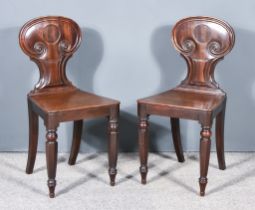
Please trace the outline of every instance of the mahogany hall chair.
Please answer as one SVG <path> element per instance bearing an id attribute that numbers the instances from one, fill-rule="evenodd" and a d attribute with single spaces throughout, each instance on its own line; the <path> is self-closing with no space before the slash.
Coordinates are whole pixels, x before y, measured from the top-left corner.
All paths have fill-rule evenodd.
<path id="1" fill-rule="evenodd" d="M 177 22 L 172 31 L 172 40 L 173 44 L 176 49 L 186 61 L 188 69 L 186 78 L 176 87 L 168 91 L 153 96 L 138 100 L 139 131 L 140 170 L 142 183 L 146 184 L 146 177 L 148 170 L 147 164 L 148 152 L 148 121 L 149 115 L 158 115 L 170 117 L 173 141 L 179 163 L 184 161 L 183 153 L 180 135 L 179 118 L 189 119 L 198 121 L 201 125 L 200 154 L 200 176 L 199 180 L 200 188 L 200 195 L 204 197 L 207 180 L 207 175 L 209 162 L 211 139 L 211 129 L 214 117 L 216 117 L 216 145 L 219 168 L 225 170 L 224 147 L 224 120 L 226 101 L 226 94 L 219 86 L 214 77 L 214 70 L 216 65 L 225 55 L 229 53 L 234 45 L 235 37 L 234 32 L 230 25 L 223 21 L 209 17 L 188 17 Z"/>
<path id="2" fill-rule="evenodd" d="M 81 41 L 81 31 L 78 25 L 72 20 L 64 17 L 49 16 L 34 19 L 26 23 L 22 28 L 19 35 L 19 41 L 22 49 L 38 66 L 40 73 L 40 78 L 34 89 L 27 95 L 29 118 L 29 147 L 26 173 L 31 174 L 33 171 L 37 150 L 38 136 L 38 116 L 43 118 L 46 129 L 46 154 L 48 177 L 49 197 L 55 196 L 57 156 L 58 145 L 57 140 L 57 128 L 60 122 L 69 121 L 74 121 L 72 148 L 69 160 L 70 165 L 75 164 L 80 145 L 83 123 L 83 119 L 102 117 L 107 117 L 109 121 L 108 129 L 109 133 L 109 166 L 110 184 L 114 186 L 116 173 L 118 126 L 119 105 L 118 101 L 95 95 L 78 89 L 69 81 L 66 75 L 66 63 L 77 49 Z"/>

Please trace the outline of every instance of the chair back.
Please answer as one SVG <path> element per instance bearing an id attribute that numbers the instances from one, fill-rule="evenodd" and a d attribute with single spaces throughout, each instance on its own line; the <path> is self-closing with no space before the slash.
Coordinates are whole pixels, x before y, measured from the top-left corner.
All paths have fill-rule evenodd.
<path id="1" fill-rule="evenodd" d="M 179 51 L 186 61 L 188 66 L 188 70 L 186 78 L 182 81 L 181 86 L 203 86 L 213 88 L 217 88 L 219 87 L 214 78 L 214 69 L 217 62 L 230 52 L 234 45 L 235 39 L 235 35 L 233 30 L 229 24 L 221 20 L 215 18 L 207 17 L 190 17 L 181 20 L 177 22 L 172 31 L 172 41 L 177 51 Z"/>
<path id="2" fill-rule="evenodd" d="M 64 17 L 54 16 L 47 16 L 34 19 L 28 22 L 21 28 L 19 36 L 19 40 L 20 46 L 24 52 L 26 54 L 38 65 L 40 73 L 40 78 L 38 82 L 35 87 L 35 91 L 39 91 L 46 88 L 62 86 L 71 86 L 71 82 L 67 79 L 66 74 L 66 64 L 68 60 L 78 48 L 80 44 L 81 40 L 81 31 L 78 25 L 72 20 Z"/>

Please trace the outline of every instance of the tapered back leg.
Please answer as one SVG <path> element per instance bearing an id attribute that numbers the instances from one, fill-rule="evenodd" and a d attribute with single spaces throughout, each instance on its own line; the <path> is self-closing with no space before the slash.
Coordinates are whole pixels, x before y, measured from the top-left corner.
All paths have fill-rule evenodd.
<path id="1" fill-rule="evenodd" d="M 224 152 L 224 130 L 225 112 L 225 105 L 221 112 L 217 115 L 216 120 L 216 146 L 217 154 L 219 169 L 223 170 L 226 169 L 225 159 Z"/>
<path id="2" fill-rule="evenodd" d="M 27 164 L 26 169 L 26 173 L 29 174 L 33 173 L 34 166 L 36 157 L 38 141 L 38 116 L 32 109 L 31 104 L 28 99 L 28 104 L 29 122 L 29 146 Z"/>
<path id="3" fill-rule="evenodd" d="M 76 161 L 80 147 L 82 133 L 83 125 L 83 120 L 77 120 L 79 121 L 74 121 L 73 130 L 73 134 L 72 145 L 69 160 L 69 165 L 74 165 Z"/>
<path id="4" fill-rule="evenodd" d="M 183 153 L 182 145 L 181 141 L 179 119 L 177 118 L 171 118 L 171 124 L 172 136 L 175 149 L 178 161 L 180 162 L 184 162 L 184 158 Z"/>

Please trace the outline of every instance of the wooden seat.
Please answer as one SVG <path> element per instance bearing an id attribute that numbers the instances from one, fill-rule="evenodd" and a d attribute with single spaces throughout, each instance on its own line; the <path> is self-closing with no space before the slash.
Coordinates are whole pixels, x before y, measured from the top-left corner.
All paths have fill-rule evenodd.
<path id="1" fill-rule="evenodd" d="M 83 91 L 78 89 L 74 89 L 65 92 L 46 94 L 48 95 L 33 95 L 29 98 L 34 104 L 34 105 L 42 115 L 45 114 L 51 115 L 52 114 L 59 114 L 58 118 L 62 121 L 66 121 L 78 119 L 88 118 L 88 116 L 95 117 L 97 112 L 99 116 L 106 115 L 108 114 L 108 108 L 114 104 L 118 105 L 118 101 L 103 97 Z M 70 114 L 74 114 L 76 113 L 77 115 L 76 119 L 73 115 L 69 116 Z M 101 112 L 96 109 L 101 108 Z M 96 113 L 92 113 L 95 109 Z M 102 108 L 105 107 L 105 110 Z"/>
<path id="2" fill-rule="evenodd" d="M 174 109 L 181 111 L 195 111 L 195 110 L 203 112 L 203 111 L 208 112 L 218 111 L 217 110 L 217 108 L 221 105 L 225 98 L 223 94 L 200 93 L 200 92 L 187 91 L 180 88 L 177 88 L 172 90 L 168 91 L 146 98 L 138 100 L 139 104 L 146 104 L 150 106 L 160 106 L 162 110 L 163 109 L 169 109 L 169 111 L 173 110 Z M 181 118 L 186 118 L 185 115 Z M 172 114 L 174 115 L 174 110 Z"/>
<path id="3" fill-rule="evenodd" d="M 226 94 L 219 86 L 214 77 L 214 69 L 217 62 L 222 59 L 226 54 L 230 52 L 234 44 L 235 37 L 233 29 L 225 22 L 214 18 L 206 17 L 190 17 L 177 22 L 172 31 L 172 40 L 176 49 L 186 61 L 188 68 L 188 72 L 186 78 L 176 88 L 153 96 L 138 100 L 138 114 L 140 119 L 139 128 L 139 139 L 140 161 L 141 162 L 140 171 L 143 185 L 145 184 L 148 170 L 147 164 L 148 154 L 148 127 L 149 125 L 148 120 L 150 115 L 158 115 L 170 117 L 171 121 L 172 135 L 175 149 L 179 163 L 184 161 L 180 133 L 179 118 L 197 120 L 202 125 L 200 144 L 200 176 L 199 180 L 201 197 L 205 194 L 205 189 L 207 182 L 207 176 L 210 152 L 211 136 L 211 129 L 214 117 L 216 117 L 216 146 L 219 165 L 219 169 L 225 169 L 224 146 L 224 121 L 226 101 Z"/>
<path id="4" fill-rule="evenodd" d="M 73 20 L 63 17 L 48 16 L 35 19 L 28 22 L 22 27 L 19 37 L 20 45 L 23 51 L 38 65 L 40 72 L 40 78 L 34 89 L 27 95 L 29 116 L 29 145 L 28 158 L 26 172 L 29 174 L 33 172 L 34 165 L 36 157 L 38 140 L 38 116 L 43 118 L 46 129 L 46 153 L 48 177 L 49 197 L 55 197 L 57 154 L 57 128 L 60 122 L 69 121 L 74 121 L 73 139 L 69 163 L 71 165 L 75 164 L 80 145 L 83 123 L 83 119 L 99 117 L 107 117 L 109 121 L 108 129 L 109 133 L 109 166 L 110 184 L 114 185 L 115 183 L 117 156 L 118 121 L 119 109 L 119 102 L 115 100 L 110 99 L 80 90 L 73 85 L 66 76 L 65 68 L 67 62 L 80 45 L 81 39 L 81 32 L 79 27 Z"/>

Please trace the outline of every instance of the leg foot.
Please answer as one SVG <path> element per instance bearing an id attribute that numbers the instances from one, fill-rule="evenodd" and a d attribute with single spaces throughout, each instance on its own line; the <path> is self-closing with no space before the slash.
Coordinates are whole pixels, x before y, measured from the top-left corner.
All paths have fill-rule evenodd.
<path id="1" fill-rule="evenodd" d="M 47 183 L 48 184 L 49 192 L 49 196 L 50 198 L 54 198 L 55 196 L 55 192 L 56 180 L 52 179 L 49 179 Z"/>
<path id="2" fill-rule="evenodd" d="M 147 166 L 142 165 L 140 168 L 141 178 L 141 183 L 145 185 L 147 181 L 146 178 L 147 180 L 147 174 L 148 170 Z"/>
<path id="3" fill-rule="evenodd" d="M 177 118 L 171 118 L 171 124 L 172 136 L 175 149 L 178 161 L 180 162 L 184 162 L 185 160 L 183 155 L 183 151 L 181 142 L 180 131 L 179 119 Z"/>
<path id="4" fill-rule="evenodd" d="M 115 186 L 115 180 L 117 172 L 116 168 L 110 168 L 108 172 L 110 177 L 110 184 L 111 186 Z"/>
<path id="5" fill-rule="evenodd" d="M 200 196 L 204 196 L 205 194 L 205 190 L 207 182 L 207 178 L 204 177 L 200 177 L 202 178 L 199 178 L 200 190 Z"/>

